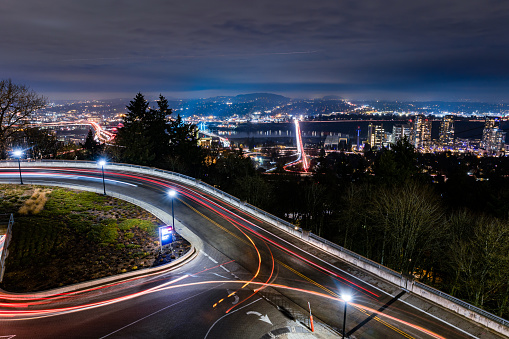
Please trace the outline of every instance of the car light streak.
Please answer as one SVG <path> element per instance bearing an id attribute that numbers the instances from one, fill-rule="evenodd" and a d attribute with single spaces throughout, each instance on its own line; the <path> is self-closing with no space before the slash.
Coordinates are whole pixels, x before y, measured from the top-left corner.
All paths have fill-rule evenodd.
<path id="1" fill-rule="evenodd" d="M 260 227 L 236 214 L 215 202 L 192 190 L 180 185 L 170 184 L 160 180 L 155 180 L 144 177 L 112 172 L 108 172 L 109 175 L 120 177 L 122 176 L 129 177 L 142 182 L 149 182 L 162 187 L 171 187 L 178 186 L 180 191 L 189 199 L 212 211 L 228 221 L 247 237 L 258 253 L 259 264 L 255 275 L 250 281 L 226 281 L 230 283 L 242 283 L 241 289 L 251 284 L 260 288 L 255 289 L 255 293 L 263 288 L 272 287 L 302 292 L 334 300 L 342 300 L 336 297 L 313 291 L 276 284 L 268 283 L 273 275 L 274 269 L 274 264 L 269 278 L 266 283 L 262 283 L 253 281 L 260 272 L 261 264 L 261 255 L 253 240 L 241 228 L 245 229 L 263 241 L 269 250 L 274 262 L 274 258 L 268 245 L 269 243 L 293 256 L 301 261 L 314 268 L 352 284 L 376 297 L 380 297 L 372 292 L 309 260 L 268 238 L 240 222 L 241 221 L 258 229 Z M 39 317 L 46 317 L 85 310 L 113 304 L 151 293 L 181 287 L 212 283 L 225 283 L 225 281 L 208 281 L 177 285 L 173 284 L 191 275 L 186 275 L 177 279 L 143 291 L 112 299 L 84 305 L 62 308 L 42 310 L 14 310 L 10 311 L 0 310 L 0 317 L 16 320 L 24 320 Z M 358 304 L 349 303 L 364 311 L 374 313 L 381 317 L 393 320 L 411 327 L 436 338 L 442 337 L 426 329 Z M 78 295 L 86 291 L 79 291 L 49 296 L 47 300 Z M 26 296 L 19 296 L 13 297 L 0 293 L 0 299 L 15 300 L 31 300 Z M 21 309 L 38 303 L 20 303 L 14 306 Z M 72 177 L 72 174 L 57 175 L 48 172 L 42 174 L 57 177 L 63 176 Z M 47 298 L 39 296 L 31 297 L 33 301 L 38 300 L 44 303 Z M 86 290 L 89 291 L 104 288 L 124 283 L 123 282 Z M 80 175 L 76 178 L 82 178 L 97 179 L 93 175 Z M 247 215 L 248 214 L 232 206 L 230 207 Z M 32 174 L 26 173 L 33 176 L 42 175 L 38 173 Z M 0 304 L 1 307 L 11 307 L 4 304 Z M 93 173 L 97 173 L 100 171 L 88 171 Z M 141 279 L 140 276 L 131 280 Z M 239 221 L 233 219 L 238 217 Z M 225 229 L 228 233 L 233 234 Z M 261 222 L 259 219 L 253 218 Z M 390 327 L 390 324 L 385 324 Z"/>
<path id="2" fill-rule="evenodd" d="M 397 318 L 362 305 L 349 302 L 349 305 L 355 306 L 357 308 L 376 314 L 381 317 L 389 319 L 405 325 L 424 333 L 429 335 L 434 338 L 441 339 L 445 339 L 445 338 L 431 331 L 403 320 Z M 277 284 L 268 284 L 256 282 L 251 282 L 250 284 L 283 289 L 291 291 L 295 291 L 313 295 L 338 302 L 345 302 L 342 298 L 335 297 L 325 294 L 300 288 L 298 288 Z M 160 290 L 165 290 L 204 284 L 212 284 L 225 283 L 225 281 L 204 281 L 206 282 L 197 282 L 185 284 L 169 286 L 163 288 Z M 247 281 L 226 281 L 228 283 L 234 283 L 243 284 Z"/>
<path id="3" fill-rule="evenodd" d="M 164 270 L 159 272 L 146 273 L 133 278 L 126 279 L 119 282 L 110 283 L 99 286 L 77 291 L 60 293 L 42 292 L 35 294 L 14 294 L 0 293 L 0 300 L 8 300 L 16 302 L 14 303 L 0 303 L 0 307 L 11 307 L 18 308 L 24 304 L 15 301 L 27 301 L 26 306 L 42 305 L 80 296 L 89 293 L 100 290 L 111 288 L 116 286 L 127 285 L 127 284 L 135 281 L 152 277 L 159 277 L 166 272 Z M 223 265 L 229 264 L 231 262 L 224 263 Z"/>
<path id="4" fill-rule="evenodd" d="M 306 155 L 305 152 L 302 141 L 301 131 L 299 123 L 297 119 L 295 119 L 296 134 L 297 142 L 297 147 L 299 155 L 299 160 L 303 160 L 302 161 L 304 172 L 308 172 L 309 166 L 308 160 Z"/>
<path id="5" fill-rule="evenodd" d="M 281 249 L 304 262 L 308 263 L 312 267 L 317 268 L 333 276 L 341 279 L 355 286 L 355 288 L 360 289 L 378 298 L 380 296 L 375 293 L 366 289 L 359 285 L 313 262 L 296 253 L 274 241 L 264 236 L 252 229 L 241 224 L 225 214 L 220 212 L 205 204 L 202 200 L 197 200 L 196 196 L 191 196 L 184 192 L 180 193 L 190 198 L 196 202 L 209 209 L 216 213 L 223 218 L 229 220 L 227 221 L 233 222 L 252 233 L 259 238 L 264 240 Z M 251 222 L 239 216 L 234 214 L 227 209 L 214 202 L 209 200 L 209 203 L 222 210 L 240 219 L 246 223 L 254 227 L 259 228 L 258 226 Z"/>
<path id="6" fill-rule="evenodd" d="M 110 175 L 114 175 L 130 177 L 138 180 L 147 181 L 160 186 L 177 190 L 180 194 L 185 196 L 197 203 L 205 207 L 219 215 L 219 216 L 232 222 L 254 234 L 256 236 L 276 246 L 293 256 L 307 263 L 311 266 L 345 281 L 350 284 L 354 285 L 357 288 L 361 289 L 378 298 L 380 296 L 375 293 L 366 289 L 359 285 L 305 258 L 285 247 L 271 240 L 248 227 L 241 224 L 225 214 L 227 213 L 256 228 L 260 227 L 234 213 L 215 202 L 193 191 L 182 186 L 171 184 L 158 180 L 122 173 L 110 173 L 106 172 Z M 206 217 L 216 225 L 230 234 L 239 238 L 209 218 Z M 225 213 L 223 213 L 204 203 L 206 202 L 224 211 Z M 191 206 L 187 204 L 185 204 L 197 213 L 203 216 L 204 215 Z M 234 207 L 238 212 L 240 210 Z"/>
<path id="7" fill-rule="evenodd" d="M 240 302 L 231 307 L 224 313 L 228 313 L 234 308 L 245 302 L 255 295 L 261 290 L 267 287 L 265 285 L 259 288 L 255 289 L 254 288 L 254 293 L 251 294 L 251 295 L 244 299 Z M 272 265 L 271 272 L 268 277 L 265 283 L 265 284 L 269 283 L 269 282 L 273 276 L 274 271 L 275 267 L 275 261 L 274 257 L 270 248 L 266 242 L 264 242 L 265 245 L 269 251 L 271 256 Z M 230 296 L 236 293 L 237 292 L 234 292 L 229 295 Z"/>
<path id="8" fill-rule="evenodd" d="M 197 276 L 197 275 L 205 272 L 219 267 L 223 265 L 226 265 L 235 261 L 236 260 L 231 260 L 222 264 L 219 264 L 215 266 L 208 268 L 205 269 L 196 273 L 190 274 L 190 276 Z"/>
<path id="9" fill-rule="evenodd" d="M 253 281 L 259 274 L 261 267 L 261 254 L 253 240 L 243 231 L 235 225 L 235 223 L 226 216 L 223 217 L 227 218 L 231 222 L 233 226 L 237 228 L 249 241 L 255 250 L 257 254 L 258 258 L 258 266 L 256 272 L 250 281 Z M 236 236 L 217 223 L 182 200 L 178 199 L 180 201 L 196 213 L 220 228 L 235 236 Z M 215 307 L 224 300 L 220 300 L 212 306 Z M 250 284 L 248 282 L 239 289 L 241 289 Z M 227 313 L 236 306 L 236 305 L 225 312 Z M 237 237 L 239 240 L 243 241 L 243 239 Z M 248 297 L 246 300 L 250 298 Z M 269 279 L 270 281 L 270 276 Z"/>
<path id="10" fill-rule="evenodd" d="M 160 180 L 123 173 L 106 172 L 108 175 L 126 177 L 145 182 L 149 182 L 161 187 L 176 189 L 181 194 L 185 196 L 222 217 L 237 224 L 252 233 L 256 236 L 270 243 L 302 261 L 307 262 L 310 266 L 343 280 L 355 286 L 376 297 L 380 297 L 378 295 L 347 279 L 307 259 L 285 247 L 247 227 L 234 220 L 230 217 L 205 203 L 206 202 L 214 206 L 252 226 L 259 229 L 259 226 L 235 214 L 229 210 L 202 195 L 195 192 L 180 185 L 177 188 L 175 184 L 170 184 Z M 67 169 L 66 171 L 71 172 L 75 171 L 100 174 L 100 171 L 91 170 L 71 170 Z M 218 224 L 212 221 L 217 226 L 221 228 L 233 236 L 238 237 Z M 195 212 L 202 214 L 195 209 L 191 207 Z M 43 173 L 46 175 L 55 175 L 50 173 Z M 86 176 L 84 177 L 94 178 L 90 176 Z M 238 211 L 238 208 L 233 207 Z"/>
<path id="11" fill-rule="evenodd" d="M 91 180 L 98 180 L 102 181 L 102 178 L 98 178 L 94 176 L 78 175 L 69 175 L 65 174 L 61 175 L 56 175 L 53 173 L 41 173 L 25 172 L 27 173 L 23 173 L 23 177 L 37 177 L 43 175 L 47 175 L 56 178 L 74 179 L 78 180 L 81 178 L 85 178 Z M 117 183 L 125 185 L 134 187 L 138 187 L 138 185 L 130 183 L 123 181 L 115 180 L 106 178 L 105 181 L 112 183 Z M 11 172 L 1 172 L 0 176 L 10 176 L 14 174 Z"/>
<path id="12" fill-rule="evenodd" d="M 72 313 L 80 311 L 87 310 L 103 306 L 110 305 L 115 303 L 132 299 L 144 295 L 163 290 L 168 286 L 186 278 L 190 276 L 186 274 L 174 280 L 167 282 L 155 287 L 128 295 L 99 302 L 82 305 L 63 308 L 38 310 L 8 311 L 0 310 L 0 317 L 15 317 L 20 315 L 24 317 L 21 318 L 13 319 L 10 320 L 25 320 L 37 318 L 41 318 L 58 315 Z"/>
<path id="13" fill-rule="evenodd" d="M 108 300 L 89 304 L 64 308 L 41 310 L 19 311 L 8 311 L 0 310 L 0 317 L 7 318 L 11 318 L 8 320 L 27 320 L 47 317 L 87 310 L 109 305 L 153 293 L 179 288 L 211 284 L 222 284 L 226 283 L 233 284 L 244 284 L 248 283 L 253 285 L 257 285 L 261 287 L 269 287 L 304 293 L 312 295 L 337 302 L 344 302 L 343 299 L 326 294 L 309 290 L 278 284 L 270 284 L 241 280 L 237 281 L 223 280 L 206 281 L 178 284 L 174 284 L 190 276 L 187 274 L 174 280 L 167 282 L 155 287 L 129 295 Z M 376 314 L 379 317 L 386 318 L 405 325 L 438 339 L 445 339 L 445 338 L 431 331 L 403 320 L 397 318 L 362 305 L 349 302 L 349 305 L 353 306 L 357 309 Z"/>

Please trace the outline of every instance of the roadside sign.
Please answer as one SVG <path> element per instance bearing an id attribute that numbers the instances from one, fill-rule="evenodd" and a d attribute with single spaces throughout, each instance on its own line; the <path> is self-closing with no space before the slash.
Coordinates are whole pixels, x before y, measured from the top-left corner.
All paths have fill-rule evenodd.
<path id="1" fill-rule="evenodd" d="M 159 238 L 161 246 L 161 247 L 172 243 L 173 239 L 173 227 L 169 225 L 167 225 L 159 227 Z"/>

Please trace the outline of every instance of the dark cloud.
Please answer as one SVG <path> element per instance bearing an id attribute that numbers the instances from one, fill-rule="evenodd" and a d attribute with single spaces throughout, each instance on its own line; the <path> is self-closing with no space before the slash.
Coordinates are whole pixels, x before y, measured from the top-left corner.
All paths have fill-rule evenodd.
<path id="1" fill-rule="evenodd" d="M 322 0 L 313 2 L 300 0 L 218 1 L 192 0 L 177 3 L 164 0 L 130 1 L 4 0 L 0 14 L 0 71 L 1 77 L 28 84 L 40 93 L 62 96 L 126 93 L 128 97 L 139 91 L 175 93 L 188 96 L 225 92 L 275 91 L 286 95 L 307 95 L 336 94 L 354 97 L 370 96 L 419 98 L 426 97 L 444 99 L 460 97 L 478 99 L 507 99 L 509 43 L 508 29 L 509 3 L 495 0 L 450 0 L 378 1 Z"/>

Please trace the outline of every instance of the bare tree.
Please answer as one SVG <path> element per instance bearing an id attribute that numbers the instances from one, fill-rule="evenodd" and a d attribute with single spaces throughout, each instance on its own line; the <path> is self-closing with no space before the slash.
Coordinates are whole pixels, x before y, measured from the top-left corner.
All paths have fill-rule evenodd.
<path id="1" fill-rule="evenodd" d="M 26 86 L 13 84 L 9 78 L 8 80 L 0 80 L 0 158 L 4 158 L 6 153 L 7 143 L 22 126 L 26 124 L 32 114 L 39 109 L 46 105 L 46 99 L 32 91 Z"/>
<path id="2" fill-rule="evenodd" d="M 470 216 L 473 221 L 468 222 L 473 224 L 473 231 L 462 238 L 458 237 L 451 242 L 451 248 L 450 257 L 452 268 L 456 270 L 456 275 L 451 292 L 477 306 L 486 308 L 502 316 L 507 313 L 507 304 L 509 300 L 509 284 L 507 279 L 509 272 L 509 258 L 507 254 L 509 250 L 509 225 L 507 221 L 486 216 L 474 217 Z"/>
<path id="3" fill-rule="evenodd" d="M 443 213 L 438 199 L 431 189 L 413 182 L 409 182 L 400 187 L 386 188 L 381 189 L 374 197 L 371 208 L 371 217 L 383 235 L 382 251 L 383 261 L 390 267 L 406 274 L 412 274 L 415 268 L 419 268 L 422 263 L 423 257 L 426 252 L 432 249 L 433 244 L 444 234 L 445 229 L 441 221 Z"/>

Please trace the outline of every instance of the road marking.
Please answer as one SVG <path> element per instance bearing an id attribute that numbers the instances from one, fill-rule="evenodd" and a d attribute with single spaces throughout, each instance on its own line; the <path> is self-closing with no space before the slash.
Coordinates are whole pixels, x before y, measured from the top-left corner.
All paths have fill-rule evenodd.
<path id="1" fill-rule="evenodd" d="M 218 267 L 220 267 L 227 272 L 230 272 L 228 269 L 221 265 Z"/>
<path id="2" fill-rule="evenodd" d="M 276 260 L 278 263 L 295 274 L 296 274 L 301 277 L 330 294 L 335 297 L 340 298 L 340 296 L 334 292 L 322 285 L 318 283 L 304 275 L 290 267 L 278 260 Z"/>
<path id="3" fill-rule="evenodd" d="M 383 320 L 376 316 L 372 316 L 364 310 L 354 305 L 351 305 L 356 309 L 389 328 L 402 335 L 409 339 L 413 339 L 413 337 Z M 281 262 L 277 260 L 278 264 L 279 264 L 301 277 L 320 288 L 334 296 L 338 298 L 342 298 L 340 296 L 327 288 L 311 279 L 299 272 Z"/>
<path id="4" fill-rule="evenodd" d="M 141 318 L 110 333 L 98 339 L 102 339 L 112 335 L 113 334 L 118 332 L 139 322 L 169 308 L 186 301 L 200 295 L 211 291 L 207 290 L 194 295 L 184 299 L 172 304 L 165 307 L 146 316 Z M 220 286 L 224 284 L 221 284 L 217 286 Z"/>
<path id="5" fill-rule="evenodd" d="M 272 325 L 272 324 L 267 314 L 266 315 L 262 315 L 261 313 L 254 311 L 249 311 L 245 314 L 249 315 L 252 314 L 259 316 L 260 317 L 259 321 L 260 320 L 269 324 Z"/>
<path id="6" fill-rule="evenodd" d="M 233 300 L 232 305 L 234 305 L 238 303 L 240 299 L 235 293 L 237 293 L 233 291 L 228 289 L 227 288 L 228 297 L 232 296 L 233 298 L 234 296 L 234 302 Z"/>
<path id="7" fill-rule="evenodd" d="M 220 318 L 215 321 L 209 329 L 206 334 L 204 338 L 205 339 L 206 339 L 212 329 L 216 324 L 217 323 L 225 317 L 230 315 L 238 311 L 259 301 L 263 299 L 261 298 L 258 299 L 244 306 L 239 308 L 236 310 L 232 312 L 230 312 L 224 315 Z"/>
<path id="8" fill-rule="evenodd" d="M 213 274 L 220 277 L 226 279 L 230 279 L 228 278 L 216 273 L 211 273 Z"/>
<path id="9" fill-rule="evenodd" d="M 209 255 L 203 251 L 201 252 L 214 263 L 217 264 L 218 262 Z"/>

